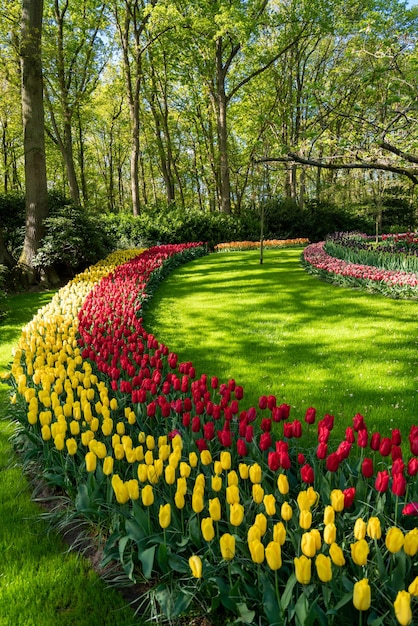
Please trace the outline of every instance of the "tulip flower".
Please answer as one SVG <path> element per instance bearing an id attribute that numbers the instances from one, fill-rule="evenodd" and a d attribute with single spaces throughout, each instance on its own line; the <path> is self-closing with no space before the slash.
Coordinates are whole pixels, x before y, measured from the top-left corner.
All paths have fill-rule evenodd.
<path id="1" fill-rule="evenodd" d="M 129 498 L 132 500 L 138 500 L 139 498 L 139 484 L 137 480 L 136 479 L 132 479 L 127 481 L 126 486 L 128 490 Z"/>
<path id="2" fill-rule="evenodd" d="M 385 543 L 387 548 L 391 553 L 395 553 L 399 552 L 402 548 L 404 544 L 404 534 L 399 528 L 395 527 L 390 527 L 386 534 Z"/>
<path id="3" fill-rule="evenodd" d="M 87 452 L 85 456 L 86 468 L 87 472 L 93 472 L 96 470 L 97 462 L 97 457 L 95 453 L 90 451 L 88 452 Z"/>
<path id="4" fill-rule="evenodd" d="M 274 525 L 273 530 L 273 541 L 279 543 L 280 547 L 284 544 L 286 537 L 286 530 L 284 525 L 282 522 L 278 522 Z"/>
<path id="5" fill-rule="evenodd" d="M 371 517 L 368 521 L 367 526 L 367 535 L 372 539 L 380 540 L 381 536 L 381 527 L 379 518 L 375 517 Z"/>
<path id="6" fill-rule="evenodd" d="M 184 494 L 178 491 L 176 491 L 174 498 L 176 507 L 180 510 L 184 508 L 185 504 L 185 499 Z"/>
<path id="7" fill-rule="evenodd" d="M 343 552 L 341 548 L 337 543 L 332 543 L 329 549 L 329 553 L 333 563 L 338 566 L 341 567 L 345 564 L 345 560 Z"/>
<path id="8" fill-rule="evenodd" d="M 103 471 L 104 475 L 108 475 L 112 474 L 114 465 L 114 461 L 113 457 L 109 456 L 108 456 L 104 458 L 103 467 Z"/>
<path id="9" fill-rule="evenodd" d="M 301 584 L 309 584 L 311 577 L 311 559 L 302 554 L 299 558 L 297 557 L 294 558 L 295 572 L 297 581 Z"/>
<path id="10" fill-rule="evenodd" d="M 252 496 L 253 500 L 256 504 L 260 504 L 263 500 L 264 496 L 264 490 L 263 488 L 260 484 L 256 483 L 252 485 Z"/>
<path id="11" fill-rule="evenodd" d="M 222 557 L 226 560 L 230 560 L 234 558 L 235 552 L 235 540 L 234 536 L 228 533 L 224 533 L 220 538 L 220 548 Z"/>
<path id="12" fill-rule="evenodd" d="M 416 528 L 405 534 L 404 543 L 403 547 L 404 551 L 408 556 L 413 557 L 417 554 L 418 550 L 418 529 Z"/>
<path id="13" fill-rule="evenodd" d="M 418 597 L 418 576 L 415 577 L 415 578 L 409 586 L 408 589 L 408 591 L 412 597 L 413 596 Z"/>
<path id="14" fill-rule="evenodd" d="M 230 505 L 230 523 L 234 526 L 239 526 L 242 522 L 244 518 L 244 515 L 245 511 L 243 505 L 239 503 L 234 503 Z"/>
<path id="15" fill-rule="evenodd" d="M 314 471 L 312 467 L 308 464 L 305 464 L 301 469 L 301 477 L 302 481 L 308 484 L 312 484 L 314 481 Z"/>
<path id="16" fill-rule="evenodd" d="M 204 506 L 204 500 L 202 492 L 199 490 L 194 490 L 192 494 L 192 508 L 195 513 L 199 513 L 203 510 Z"/>
<path id="17" fill-rule="evenodd" d="M 267 563 L 271 570 L 275 571 L 279 569 L 282 565 L 281 548 L 280 544 L 276 541 L 272 541 L 268 543 L 265 549 L 265 556 Z"/>
<path id="18" fill-rule="evenodd" d="M 358 540 L 365 539 L 366 535 L 367 527 L 367 525 L 362 518 L 358 518 L 355 523 L 354 528 L 354 536 L 356 540 Z"/>
<path id="19" fill-rule="evenodd" d="M 171 508 L 170 503 L 166 503 L 165 505 L 160 505 L 159 512 L 159 523 L 161 527 L 161 528 L 165 529 L 170 525 L 171 521 Z"/>
<path id="20" fill-rule="evenodd" d="M 418 502 L 413 502 L 405 505 L 402 511 L 402 514 L 407 516 L 411 516 L 418 515 Z"/>
<path id="21" fill-rule="evenodd" d="M 214 538 L 215 534 L 212 517 L 208 517 L 206 518 L 202 518 L 201 523 L 201 527 L 202 535 L 205 540 L 205 541 L 210 542 Z"/>
<path id="22" fill-rule="evenodd" d="M 228 504 L 232 505 L 232 504 L 240 502 L 240 496 L 239 489 L 237 485 L 231 485 L 227 487 L 226 488 L 226 500 Z"/>
<path id="23" fill-rule="evenodd" d="M 402 626 L 408 626 L 412 622 L 411 599 L 410 593 L 404 590 L 398 591 L 398 593 L 394 602 L 394 607 L 396 618 L 398 622 Z"/>
<path id="24" fill-rule="evenodd" d="M 258 463 L 254 463 L 254 464 L 250 466 L 249 473 L 249 477 L 251 482 L 254 483 L 261 483 L 262 476 L 262 472 L 261 467 Z"/>
<path id="25" fill-rule="evenodd" d="M 145 486 L 144 486 L 141 492 L 141 497 L 143 505 L 147 507 L 152 505 L 154 501 L 154 496 L 153 489 L 152 485 L 147 485 Z"/>
<path id="26" fill-rule="evenodd" d="M 222 477 L 218 475 L 214 475 L 216 476 L 212 476 L 211 481 L 211 487 L 213 491 L 219 492 L 222 488 Z"/>
<path id="27" fill-rule="evenodd" d="M 251 525 L 253 526 L 250 526 L 247 532 L 247 540 L 248 544 L 255 539 L 261 540 L 261 532 L 259 527 L 255 525 Z"/>
<path id="28" fill-rule="evenodd" d="M 392 487 L 392 493 L 397 496 L 403 497 L 405 495 L 406 491 L 406 479 L 404 475 L 400 473 L 398 473 L 393 476 Z"/>
<path id="29" fill-rule="evenodd" d="M 364 578 L 354 584 L 353 595 L 353 603 L 355 608 L 360 611 L 365 611 L 369 609 L 371 604 L 371 589 L 368 583 L 368 579 Z"/>
<path id="30" fill-rule="evenodd" d="M 249 478 L 249 466 L 245 463 L 240 463 L 238 468 L 239 470 L 239 474 L 241 479 L 245 480 Z"/>
<path id="31" fill-rule="evenodd" d="M 220 460 L 222 467 L 223 470 L 229 470 L 231 467 L 231 455 L 229 451 L 222 451 L 220 455 Z"/>
<path id="32" fill-rule="evenodd" d="M 317 549 L 315 536 L 309 532 L 302 533 L 301 544 L 301 549 L 304 555 L 311 558 L 316 554 Z"/>
<path id="33" fill-rule="evenodd" d="M 193 577 L 197 578 L 201 578 L 202 576 L 202 562 L 199 556 L 195 555 L 194 555 L 189 558 L 189 564 L 192 574 Z"/>
<path id="34" fill-rule="evenodd" d="M 378 492 L 383 493 L 388 489 L 389 479 L 389 475 L 388 470 L 384 470 L 382 471 L 378 471 L 376 476 L 375 487 Z"/>
<path id="35" fill-rule="evenodd" d="M 200 452 L 200 458 L 202 465 L 207 466 L 211 464 L 212 462 L 212 456 L 209 450 L 205 449 Z"/>
<path id="36" fill-rule="evenodd" d="M 267 529 L 267 519 L 263 513 L 258 513 L 260 514 L 257 514 L 255 519 L 254 524 L 259 527 L 262 536 L 264 535 Z"/>
<path id="37" fill-rule="evenodd" d="M 324 536 L 324 542 L 330 545 L 335 542 L 336 538 L 336 527 L 334 523 L 328 523 L 324 528 L 323 534 Z"/>
<path id="38" fill-rule="evenodd" d="M 263 502 L 265 509 L 267 515 L 272 516 L 276 514 L 276 500 L 273 494 L 268 494 L 263 497 Z"/>
<path id="39" fill-rule="evenodd" d="M 363 459 L 363 460 L 361 468 L 362 473 L 365 478 L 369 478 L 373 476 L 374 472 L 373 464 L 373 460 L 371 458 L 367 457 Z"/>
<path id="40" fill-rule="evenodd" d="M 331 581 L 332 577 L 331 558 L 323 554 L 318 554 L 315 560 L 315 564 L 317 573 L 320 580 L 325 583 Z"/>
<path id="41" fill-rule="evenodd" d="M 258 564 L 263 562 L 265 557 L 265 553 L 264 546 L 260 540 L 254 539 L 249 544 L 250 554 L 253 562 L 258 563 Z"/>
<path id="42" fill-rule="evenodd" d="M 304 509 L 300 511 L 299 520 L 299 525 L 302 529 L 306 530 L 310 528 L 312 524 L 312 514 L 310 510 Z"/>
<path id="43" fill-rule="evenodd" d="M 221 507 L 219 499 L 216 497 L 217 498 L 209 499 L 209 512 L 210 516 L 213 520 L 214 521 L 219 521 L 221 518 Z"/>
<path id="44" fill-rule="evenodd" d="M 330 505 L 327 505 L 324 510 L 324 514 L 323 519 L 325 525 L 336 522 L 335 521 L 335 512 L 334 508 Z"/>
<path id="45" fill-rule="evenodd" d="M 280 473 L 277 479 L 277 484 L 279 492 L 283 495 L 286 495 L 289 491 L 289 483 L 286 475 L 282 473 Z"/>
<path id="46" fill-rule="evenodd" d="M 331 499 L 331 505 L 334 509 L 337 512 L 341 512 L 344 508 L 344 496 L 343 492 L 339 489 L 336 489 L 332 490 L 330 495 Z"/>
<path id="47" fill-rule="evenodd" d="M 369 551 L 369 547 L 367 542 L 364 538 L 350 545 L 351 551 L 351 555 L 353 560 L 356 565 L 362 566 L 366 564 Z"/>
<path id="48" fill-rule="evenodd" d="M 284 502 L 281 507 L 281 515 L 282 519 L 286 521 L 290 521 L 293 515 L 293 511 L 291 506 L 286 502 Z"/>
<path id="49" fill-rule="evenodd" d="M 67 450 L 69 455 L 73 456 L 76 454 L 77 450 L 77 443 L 75 439 L 73 438 L 68 438 L 65 443 L 66 443 Z"/>

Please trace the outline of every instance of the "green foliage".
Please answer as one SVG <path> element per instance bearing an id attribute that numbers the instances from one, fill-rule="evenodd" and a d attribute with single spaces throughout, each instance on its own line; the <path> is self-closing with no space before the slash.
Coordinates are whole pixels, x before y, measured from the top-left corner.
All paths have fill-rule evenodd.
<path id="1" fill-rule="evenodd" d="M 0 194 L 0 221 L 5 245 L 9 252 L 14 258 L 18 258 L 23 245 L 25 224 L 25 199 L 23 194 L 17 193 L 10 193 L 6 194 Z"/>
<path id="2" fill-rule="evenodd" d="M 0 320 L 5 314 L 5 294 L 3 289 L 5 280 L 4 281 L 4 276 L 7 270 L 7 268 L 2 265 L 0 265 Z"/>
<path id="3" fill-rule="evenodd" d="M 34 268 L 46 268 L 53 267 L 59 271 L 63 271 L 67 275 L 73 275 L 76 271 L 100 260 L 110 250 L 111 243 L 101 227 L 101 220 L 92 214 L 87 214 L 83 209 L 68 205 L 58 206 L 52 210 L 52 216 L 45 220 L 45 226 L 47 233 L 43 239 L 34 260 Z"/>

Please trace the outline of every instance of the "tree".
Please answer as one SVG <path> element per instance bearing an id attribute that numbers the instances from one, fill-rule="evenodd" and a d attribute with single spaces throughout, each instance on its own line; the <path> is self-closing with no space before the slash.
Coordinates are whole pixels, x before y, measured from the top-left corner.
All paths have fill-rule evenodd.
<path id="1" fill-rule="evenodd" d="M 22 113 L 24 140 L 26 203 L 26 214 L 24 246 L 19 260 L 19 264 L 30 283 L 35 282 L 35 272 L 33 268 L 33 261 L 44 232 L 44 221 L 48 214 L 46 166 L 44 128 L 43 88 L 42 73 L 41 46 L 43 7 L 43 0 L 23 0 L 22 12 L 20 49 L 22 78 Z"/>

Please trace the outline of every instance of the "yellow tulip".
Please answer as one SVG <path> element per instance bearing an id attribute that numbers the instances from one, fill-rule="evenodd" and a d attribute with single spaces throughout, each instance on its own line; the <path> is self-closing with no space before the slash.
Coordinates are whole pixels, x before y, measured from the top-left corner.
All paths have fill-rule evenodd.
<path id="1" fill-rule="evenodd" d="M 220 503 L 219 498 L 215 497 L 217 498 L 209 499 L 209 514 L 213 521 L 219 521 L 221 518 L 221 507 Z"/>
<path id="2" fill-rule="evenodd" d="M 146 482 L 148 478 L 148 467 L 146 464 L 142 463 L 138 465 L 137 471 L 137 475 L 140 482 Z"/>
<path id="3" fill-rule="evenodd" d="M 170 503 L 167 503 L 163 505 L 160 505 L 159 510 L 159 523 L 161 527 L 161 528 L 165 529 L 170 525 L 171 521 L 171 508 Z"/>
<path id="4" fill-rule="evenodd" d="M 216 475 L 211 477 L 211 487 L 213 491 L 218 492 L 222 489 L 222 479 L 220 475 Z"/>
<path id="5" fill-rule="evenodd" d="M 42 426 L 41 431 L 42 439 L 45 441 L 49 441 L 51 438 L 51 431 L 49 425 L 46 424 Z"/>
<path id="6" fill-rule="evenodd" d="M 258 463 L 255 463 L 249 467 L 249 477 L 251 482 L 254 483 L 261 483 L 262 476 L 262 472 L 261 467 Z"/>
<path id="7" fill-rule="evenodd" d="M 362 539 L 350 545 L 351 551 L 351 555 L 353 560 L 356 565 L 362 566 L 366 564 L 369 551 L 369 547 L 367 541 L 364 539 Z"/>
<path id="8" fill-rule="evenodd" d="M 265 551 L 265 555 L 267 563 L 271 570 L 276 571 L 282 566 L 281 547 L 279 543 L 275 541 L 270 541 L 266 547 Z"/>
<path id="9" fill-rule="evenodd" d="M 325 525 L 334 523 L 335 521 L 335 512 L 332 506 L 331 505 L 327 505 L 324 510 L 324 516 L 323 520 Z"/>
<path id="10" fill-rule="evenodd" d="M 324 538 L 324 542 L 330 545 L 336 541 L 336 527 L 334 523 L 328 523 L 325 527 L 323 532 Z"/>
<path id="11" fill-rule="evenodd" d="M 331 581 L 332 575 L 331 558 L 323 554 L 318 554 L 315 560 L 315 564 L 317 573 L 320 580 L 325 583 Z"/>
<path id="12" fill-rule="evenodd" d="M 73 438 L 68 438 L 66 441 L 67 450 L 69 455 L 73 456 L 76 454 L 77 450 L 77 443 L 75 439 Z"/>
<path id="13" fill-rule="evenodd" d="M 96 470 L 97 460 L 97 456 L 93 453 L 95 452 L 88 451 L 85 456 L 86 468 L 87 472 L 93 472 Z"/>
<path id="14" fill-rule="evenodd" d="M 121 460 L 124 458 L 125 454 L 125 452 L 122 444 L 121 443 L 114 445 L 114 453 L 115 457 L 117 460 Z"/>
<path id="15" fill-rule="evenodd" d="M 379 518 L 375 517 L 371 517 L 368 521 L 367 526 L 367 532 L 368 536 L 372 539 L 376 539 L 377 540 L 381 538 L 381 527 Z"/>
<path id="16" fill-rule="evenodd" d="M 204 502 L 203 495 L 198 489 L 198 491 L 194 490 L 192 494 L 192 508 L 195 513 L 199 513 L 203 510 L 204 506 Z"/>
<path id="17" fill-rule="evenodd" d="M 230 505 L 230 523 L 234 526 L 239 526 L 242 522 L 244 517 L 244 513 L 245 511 L 243 506 L 239 503 L 234 503 Z"/>
<path id="18" fill-rule="evenodd" d="M 181 495 L 186 495 L 187 491 L 187 482 L 185 478 L 183 477 L 179 477 L 177 480 L 177 491 L 181 493 L 183 494 Z"/>
<path id="19" fill-rule="evenodd" d="M 286 495 L 289 491 L 289 485 L 287 476 L 284 474 L 279 474 L 277 481 L 278 490 L 282 495 Z"/>
<path id="20" fill-rule="evenodd" d="M 366 539 L 365 538 L 366 536 L 367 526 L 366 522 L 361 518 L 358 518 L 355 523 L 354 528 L 354 536 L 356 540 Z"/>
<path id="21" fill-rule="evenodd" d="M 253 500 L 256 504 L 260 504 L 263 500 L 264 496 L 264 491 L 263 487 L 259 484 L 258 483 L 254 483 L 253 485 L 252 483 L 252 498 Z"/>
<path id="22" fill-rule="evenodd" d="M 310 507 L 316 506 L 317 505 L 319 501 L 319 496 L 320 498 L 318 491 L 317 493 L 311 485 L 307 490 L 306 492 L 308 500 Z"/>
<path id="23" fill-rule="evenodd" d="M 310 510 L 306 509 L 302 509 L 300 512 L 299 519 L 299 525 L 302 529 L 306 530 L 310 528 L 312 524 L 312 514 Z"/>
<path id="24" fill-rule="evenodd" d="M 154 501 L 154 494 L 152 485 L 148 485 L 144 486 L 141 492 L 141 497 L 143 505 L 148 507 L 152 505 Z"/>
<path id="25" fill-rule="evenodd" d="M 411 583 L 408 588 L 408 592 L 413 596 L 418 596 L 418 576 L 416 576 L 414 580 Z"/>
<path id="26" fill-rule="evenodd" d="M 308 584 L 311 579 L 311 559 L 306 557 L 305 555 L 301 555 L 299 558 L 297 557 L 294 558 L 295 572 L 297 581 L 301 584 Z"/>
<path id="27" fill-rule="evenodd" d="M 413 557 L 417 554 L 418 550 L 418 529 L 416 528 L 406 533 L 404 541 L 404 551 L 408 556 Z"/>
<path id="28" fill-rule="evenodd" d="M 239 480 L 237 472 L 234 470 L 228 472 L 227 479 L 228 486 L 230 486 L 234 485 L 238 486 L 239 482 Z"/>
<path id="29" fill-rule="evenodd" d="M 220 459 L 221 465 L 223 470 L 229 470 L 231 467 L 231 455 L 229 451 L 222 451 L 220 454 Z"/>
<path id="30" fill-rule="evenodd" d="M 265 553 L 264 546 L 260 540 L 254 539 L 249 544 L 250 554 L 253 562 L 257 563 L 261 563 L 264 561 Z"/>
<path id="31" fill-rule="evenodd" d="M 215 532 L 213 524 L 213 520 L 210 516 L 206 518 L 202 518 L 201 523 L 201 529 L 203 538 L 208 542 L 212 541 L 215 535 Z"/>
<path id="32" fill-rule="evenodd" d="M 259 527 L 262 536 L 264 535 L 267 529 L 267 520 L 266 516 L 262 513 L 258 513 L 260 514 L 257 514 L 255 519 L 254 524 Z"/>
<path id="33" fill-rule="evenodd" d="M 247 532 L 247 540 L 248 544 L 255 539 L 261 540 L 261 532 L 258 526 L 254 525 L 250 526 Z"/>
<path id="34" fill-rule="evenodd" d="M 127 481 L 126 485 L 128 490 L 130 500 L 138 500 L 139 498 L 139 484 L 137 480 L 135 479 L 131 479 Z"/>
<path id="35" fill-rule="evenodd" d="M 164 475 L 166 484 L 171 485 L 175 483 L 176 475 L 175 469 L 170 465 L 166 465 L 164 472 Z"/>
<path id="36" fill-rule="evenodd" d="M 394 606 L 395 614 L 399 624 L 402 626 L 407 626 L 412 622 L 411 599 L 410 593 L 404 590 L 398 591 L 398 593 L 394 602 Z"/>
<path id="37" fill-rule="evenodd" d="M 217 476 L 218 475 L 222 474 L 223 470 L 220 460 L 215 460 L 213 466 L 214 464 L 214 472 Z"/>
<path id="38" fill-rule="evenodd" d="M 176 491 L 175 496 L 174 498 L 176 507 L 180 510 L 184 508 L 185 504 L 185 499 L 184 494 L 178 491 Z"/>
<path id="39" fill-rule="evenodd" d="M 226 499 L 227 503 L 231 505 L 235 503 L 239 503 L 240 502 L 240 498 L 239 489 L 237 485 L 232 485 L 227 487 L 226 488 Z"/>
<path id="40" fill-rule="evenodd" d="M 109 456 L 108 456 L 104 458 L 103 467 L 103 474 L 108 475 L 112 474 L 114 465 L 114 461 L 113 457 Z"/>
<path id="41" fill-rule="evenodd" d="M 272 494 L 268 494 L 263 497 L 263 502 L 265 509 L 267 515 L 272 516 L 276 514 L 276 500 L 274 495 Z"/>
<path id="42" fill-rule="evenodd" d="M 158 474 L 154 465 L 146 465 L 147 471 L 147 479 L 149 483 L 153 484 L 157 484 L 158 482 Z"/>
<path id="43" fill-rule="evenodd" d="M 303 491 L 300 491 L 297 497 L 297 503 L 300 511 L 306 510 L 310 510 L 310 500 L 308 494 L 306 490 L 301 490 Z"/>
<path id="44" fill-rule="evenodd" d="M 147 450 L 145 453 L 144 458 L 145 464 L 149 466 L 153 465 L 154 463 L 154 458 L 153 451 L 151 450 Z M 125 451 L 125 446 L 124 449 Z"/>
<path id="45" fill-rule="evenodd" d="M 239 474 L 241 479 L 245 480 L 249 478 L 249 467 L 248 465 L 244 463 L 240 463 L 238 468 L 239 470 Z"/>
<path id="46" fill-rule="evenodd" d="M 234 536 L 228 533 L 224 533 L 220 538 L 220 548 L 222 556 L 225 560 L 230 560 L 234 558 L 235 552 L 235 540 Z"/>
<path id="47" fill-rule="evenodd" d="M 212 456 L 209 450 L 202 450 L 200 453 L 200 458 L 202 465 L 207 466 L 211 464 L 212 462 Z"/>
<path id="48" fill-rule="evenodd" d="M 284 545 L 284 544 L 286 537 L 286 529 L 283 523 L 282 522 L 278 522 L 274 525 L 273 530 L 273 541 L 279 543 L 280 546 Z"/>
<path id="49" fill-rule="evenodd" d="M 385 540 L 385 544 L 387 548 L 391 553 L 395 553 L 400 551 L 404 544 L 404 535 L 402 531 L 396 527 L 391 527 L 387 532 Z"/>
<path id="50" fill-rule="evenodd" d="M 341 512 L 344 508 L 344 493 L 339 489 L 335 489 L 333 490 L 332 490 L 330 495 L 331 499 L 331 505 L 334 509 L 337 512 Z"/>
<path id="51" fill-rule="evenodd" d="M 70 431 L 73 436 L 75 436 L 79 434 L 80 432 L 80 424 L 76 420 L 72 420 L 70 423 Z"/>
<path id="52" fill-rule="evenodd" d="M 189 464 L 183 461 L 183 462 L 180 463 L 180 476 L 186 478 L 188 478 L 189 477 L 191 472 L 191 468 Z"/>
<path id="53" fill-rule="evenodd" d="M 315 536 L 310 532 L 306 532 L 302 534 L 301 543 L 301 549 L 304 555 L 311 558 L 315 555 L 317 550 Z"/>
<path id="54" fill-rule="evenodd" d="M 345 564 L 345 560 L 343 552 L 341 548 L 337 543 L 332 543 L 329 549 L 329 553 L 332 560 L 334 564 L 340 567 L 341 567 Z"/>
<path id="55" fill-rule="evenodd" d="M 365 611 L 369 609 L 371 604 L 371 589 L 368 583 L 368 579 L 364 578 L 354 584 L 353 595 L 353 603 L 355 608 L 360 611 Z"/>
<path id="56" fill-rule="evenodd" d="M 193 451 L 189 453 L 189 463 L 192 468 L 196 467 L 198 462 L 198 457 L 196 453 L 196 452 Z"/>
<path id="57" fill-rule="evenodd" d="M 197 578 L 201 578 L 202 576 L 202 562 L 199 556 L 195 555 L 194 555 L 189 558 L 189 564 L 192 574 L 193 577 Z"/>
<path id="58" fill-rule="evenodd" d="M 293 515 L 293 511 L 291 506 L 286 502 L 284 502 L 281 507 L 281 516 L 284 521 L 290 521 Z"/>

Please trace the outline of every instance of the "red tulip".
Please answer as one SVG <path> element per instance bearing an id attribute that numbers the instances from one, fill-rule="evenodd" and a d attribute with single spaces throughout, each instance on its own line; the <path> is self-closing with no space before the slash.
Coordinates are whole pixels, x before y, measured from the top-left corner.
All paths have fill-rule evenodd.
<path id="1" fill-rule="evenodd" d="M 316 416 L 316 409 L 312 407 L 310 407 L 306 410 L 305 417 L 305 422 L 308 424 L 314 424 Z"/>
<path id="2" fill-rule="evenodd" d="M 413 516 L 418 515 L 418 502 L 413 502 L 405 505 L 402 511 L 402 515 Z"/>
<path id="3" fill-rule="evenodd" d="M 296 419 L 292 422 L 293 437 L 298 438 L 300 438 L 302 435 L 302 426 L 300 421 Z"/>
<path id="4" fill-rule="evenodd" d="M 273 395 L 269 395 L 267 399 L 267 406 L 269 410 L 274 410 L 272 409 L 276 407 L 277 400 L 276 402 L 276 397 Z"/>
<path id="5" fill-rule="evenodd" d="M 285 422 L 283 425 L 283 433 L 284 437 L 288 438 L 292 438 L 293 436 L 293 428 L 292 423 L 288 422 Z"/>
<path id="6" fill-rule="evenodd" d="M 356 491 L 354 487 L 351 487 L 344 490 L 343 489 L 344 499 L 344 508 L 346 509 L 350 507 L 353 504 L 355 496 Z"/>
<path id="7" fill-rule="evenodd" d="M 345 440 L 350 443 L 354 443 L 355 439 L 354 430 L 352 427 L 347 427 L 345 433 Z"/>
<path id="8" fill-rule="evenodd" d="M 261 410 L 264 410 L 267 406 L 267 396 L 261 396 L 259 399 L 258 405 Z"/>
<path id="9" fill-rule="evenodd" d="M 385 457 L 389 455 L 391 451 L 392 446 L 392 442 L 390 438 L 385 437 L 381 439 L 379 449 L 380 454 Z"/>
<path id="10" fill-rule="evenodd" d="M 184 413 L 182 417 L 182 423 L 184 427 L 188 428 L 190 425 L 191 421 L 191 417 L 190 413 Z"/>
<path id="11" fill-rule="evenodd" d="M 329 471 L 334 472 L 338 470 L 340 463 L 340 458 L 338 454 L 334 452 L 329 455 L 326 460 L 326 469 Z"/>
<path id="12" fill-rule="evenodd" d="M 320 443 L 317 448 L 316 454 L 318 459 L 325 459 L 327 455 L 327 451 L 328 447 L 327 443 Z"/>
<path id="13" fill-rule="evenodd" d="M 298 464 L 302 465 L 305 464 L 306 460 L 304 454 L 302 453 L 298 453 L 297 456 L 297 460 Z"/>
<path id="14" fill-rule="evenodd" d="M 362 470 L 362 473 L 365 478 L 369 478 L 373 476 L 374 472 L 373 463 L 373 459 L 367 457 L 363 459 L 361 470 Z"/>
<path id="15" fill-rule="evenodd" d="M 395 475 L 401 473 L 403 474 L 405 469 L 405 464 L 402 459 L 403 458 L 398 458 L 393 462 L 391 471 L 392 475 Z"/>
<path id="16" fill-rule="evenodd" d="M 338 447 L 336 452 L 340 458 L 340 460 L 346 459 L 349 455 L 351 450 L 352 444 L 349 442 L 345 440 L 340 443 Z"/>
<path id="17" fill-rule="evenodd" d="M 277 471 L 280 467 L 280 456 L 278 452 L 276 451 L 272 451 L 268 453 L 268 465 L 271 471 Z"/>
<path id="18" fill-rule="evenodd" d="M 283 450 L 279 453 L 280 463 L 280 467 L 283 469 L 290 469 L 291 465 L 291 462 L 290 457 L 287 451 Z"/>
<path id="19" fill-rule="evenodd" d="M 366 428 L 362 428 L 358 430 L 358 434 L 357 443 L 359 447 L 363 448 L 367 447 L 368 441 L 368 432 Z"/>
<path id="20" fill-rule="evenodd" d="M 392 444 L 397 446 L 400 445 L 401 441 L 401 433 L 399 429 L 393 429 L 392 432 Z"/>
<path id="21" fill-rule="evenodd" d="M 391 452 L 391 457 L 393 462 L 394 461 L 398 459 L 402 459 L 402 451 L 401 447 L 397 445 L 393 445 Z"/>
<path id="22" fill-rule="evenodd" d="M 261 434 L 260 439 L 259 446 L 262 451 L 265 451 L 269 449 L 272 445 L 272 440 L 271 436 L 269 432 L 265 432 Z"/>
<path id="23" fill-rule="evenodd" d="M 356 432 L 360 430 L 365 428 L 364 417 L 359 413 L 358 413 L 354 416 L 353 421 L 353 427 Z"/>
<path id="24" fill-rule="evenodd" d="M 371 449 L 374 451 L 375 451 L 379 450 L 381 435 L 380 437 L 380 433 L 376 432 L 371 436 L 370 445 Z"/>
<path id="25" fill-rule="evenodd" d="M 401 497 L 405 495 L 406 489 L 406 479 L 404 475 L 400 473 L 398 473 L 393 476 L 392 487 L 392 492 L 393 494 Z"/>
<path id="26" fill-rule="evenodd" d="M 312 467 L 308 464 L 305 464 L 301 469 L 301 477 L 302 481 L 308 484 L 312 484 L 314 481 L 314 471 Z"/>
<path id="27" fill-rule="evenodd" d="M 219 384 L 218 378 L 216 376 L 212 376 L 211 381 L 211 388 L 213 389 L 217 389 Z"/>
<path id="28" fill-rule="evenodd" d="M 247 452 L 247 447 L 246 442 L 242 439 L 241 438 L 237 440 L 237 451 L 239 456 L 246 456 Z"/>
<path id="29" fill-rule="evenodd" d="M 318 431 L 318 442 L 326 444 L 328 441 L 330 434 L 330 429 L 329 429 L 325 426 L 321 426 Z"/>
<path id="30" fill-rule="evenodd" d="M 271 431 L 272 424 L 271 419 L 267 418 L 263 418 L 261 422 L 261 423 L 260 427 L 263 432 L 267 432 Z"/>
<path id="31" fill-rule="evenodd" d="M 408 460 L 407 471 L 408 475 L 412 477 L 417 475 L 418 473 L 418 458 L 416 457 L 411 457 L 409 461 Z"/>
<path id="32" fill-rule="evenodd" d="M 200 452 L 201 452 L 204 450 L 208 449 L 207 443 L 206 443 L 205 439 L 201 438 L 195 441 L 197 447 Z"/>
<path id="33" fill-rule="evenodd" d="M 215 437 L 215 433 L 214 422 L 208 422 L 204 424 L 203 428 L 203 432 L 205 440 L 211 440 Z"/>
<path id="34" fill-rule="evenodd" d="M 383 493 L 387 490 L 389 482 L 389 474 L 387 470 L 382 470 L 384 471 L 378 471 L 377 474 L 375 484 L 375 489 L 381 493 Z"/>
<path id="35" fill-rule="evenodd" d="M 254 437 L 254 433 L 253 426 L 249 425 L 246 427 L 245 438 L 248 443 L 251 443 Z"/>
<path id="36" fill-rule="evenodd" d="M 247 415 L 248 421 L 252 422 L 253 421 L 256 419 L 257 415 L 256 409 L 254 407 L 250 407 L 247 412 Z"/>
<path id="37" fill-rule="evenodd" d="M 235 391 L 235 396 L 237 400 L 241 400 L 244 396 L 244 390 L 242 386 L 237 385 L 235 388 L 234 393 Z"/>

